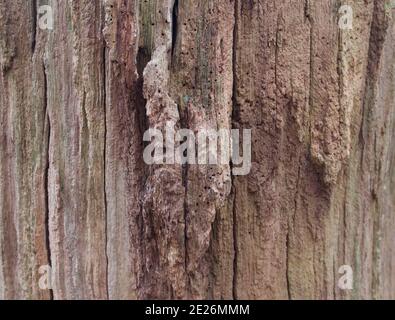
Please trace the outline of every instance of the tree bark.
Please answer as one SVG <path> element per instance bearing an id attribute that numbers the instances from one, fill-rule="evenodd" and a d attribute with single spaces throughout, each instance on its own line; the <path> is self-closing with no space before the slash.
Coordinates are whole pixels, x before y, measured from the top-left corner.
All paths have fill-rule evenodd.
<path id="1" fill-rule="evenodd" d="M 0 0 L 0 283 L 0 299 L 395 299 L 395 11 L 390 0 L 145 0 L 81 0 L 77 1 L 33 0 Z M 144 162 L 144 133 L 150 128 L 164 130 L 168 121 L 173 121 L 178 129 L 252 129 L 252 169 L 247 176 L 234 176 L 232 161 L 225 165 L 149 165 Z M 352 29 L 339 28 L 340 5 L 349 5 L 353 11 Z M 340 269 L 345 264 L 353 270 L 352 290 L 339 288 Z M 53 13 L 53 29 L 41 29 L 42 5 L 50 5 Z M 49 289 L 40 288 L 40 267 L 48 265 L 52 269 Z"/>

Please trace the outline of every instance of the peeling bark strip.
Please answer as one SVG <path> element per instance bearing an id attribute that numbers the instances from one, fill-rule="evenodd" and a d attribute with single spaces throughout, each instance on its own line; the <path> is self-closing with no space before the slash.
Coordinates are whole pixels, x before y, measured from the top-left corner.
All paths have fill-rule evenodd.
<path id="1" fill-rule="evenodd" d="M 0 299 L 141 299 L 146 298 L 189 299 L 395 299 L 395 169 L 395 16 L 387 1 L 277 0 L 128 0 L 77 1 L 1 0 L 0 6 Z M 143 160 L 145 130 L 152 128 L 163 130 L 169 120 L 178 129 L 190 129 L 195 133 L 207 129 L 252 129 L 252 169 L 248 176 L 232 176 L 233 163 L 218 165 L 146 165 Z M 352 29 L 339 28 L 339 9 L 343 4 L 352 7 Z M 339 268 L 349 265 L 353 272 L 352 290 L 341 290 Z M 44 3 L 52 9 L 53 29 L 40 28 L 40 9 Z M 40 288 L 40 266 L 50 266 L 52 278 L 48 288 Z"/>

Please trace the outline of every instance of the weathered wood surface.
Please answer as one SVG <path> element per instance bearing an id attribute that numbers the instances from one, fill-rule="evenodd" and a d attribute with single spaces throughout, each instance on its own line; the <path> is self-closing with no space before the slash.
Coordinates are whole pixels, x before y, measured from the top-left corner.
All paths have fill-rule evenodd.
<path id="1" fill-rule="evenodd" d="M 309 299 L 395 298 L 395 13 L 384 0 L 275 0 L 82 0 L 76 1 L 0 0 L 0 299 L 140 299 L 144 298 Z M 217 166 L 146 165 L 143 160 L 143 133 L 149 128 L 163 129 L 168 121 L 174 121 L 177 127 L 195 130 L 227 128 L 252 129 L 252 169 L 248 176 L 232 176 L 232 164 Z M 343 4 L 349 4 L 354 10 L 353 29 L 340 30 L 338 9 Z M 341 290 L 338 286 L 341 265 L 350 265 L 354 272 L 354 290 Z M 39 25 L 39 5 L 49 4 L 53 10 L 53 30 L 42 30 Z M 52 290 L 39 289 L 39 268 L 44 265 L 52 266 Z"/>

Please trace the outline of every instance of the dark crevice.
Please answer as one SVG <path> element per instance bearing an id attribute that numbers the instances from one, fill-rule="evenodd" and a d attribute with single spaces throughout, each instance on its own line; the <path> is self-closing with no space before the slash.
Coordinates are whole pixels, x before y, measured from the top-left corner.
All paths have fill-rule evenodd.
<path id="1" fill-rule="evenodd" d="M 342 235 L 343 239 L 342 254 L 343 261 L 347 261 L 348 258 L 347 253 L 347 212 L 348 214 L 347 206 L 348 192 L 348 188 L 344 188 L 344 195 L 342 211 L 343 216 L 342 219 L 339 224 L 342 223 Z M 333 290 L 334 292 L 334 299 L 336 299 L 337 294 L 336 289 L 337 287 L 335 282 Z M 334 265 L 334 279 L 336 279 L 337 275 L 336 265 Z M 338 242 L 341 243 L 341 240 Z M 340 238 L 340 234 L 339 232 L 339 236 Z M 339 251 L 339 247 L 338 245 L 338 249 Z"/>
<path id="2" fill-rule="evenodd" d="M 136 111 L 137 122 L 141 144 L 142 149 L 145 148 L 148 143 L 143 141 L 143 136 L 145 132 L 149 129 L 149 121 L 148 121 L 146 108 L 147 100 L 144 96 L 144 71 L 147 65 L 152 58 L 149 49 L 145 47 L 139 47 L 136 59 L 137 63 L 137 69 L 138 77 L 136 81 L 136 90 L 135 97 L 133 97 L 137 112 Z M 143 164 L 142 168 L 141 185 L 143 189 L 145 185 L 148 177 L 148 166 Z M 143 152 L 143 150 L 140 151 Z"/>
<path id="3" fill-rule="evenodd" d="M 312 9 L 310 9 L 311 3 L 310 5 L 310 0 L 305 0 L 304 5 L 304 12 L 305 20 L 309 21 L 310 23 L 311 21 L 311 14 L 310 10 Z"/>
<path id="4" fill-rule="evenodd" d="M 240 118 L 240 110 L 237 101 L 237 74 L 236 70 L 237 54 L 237 50 L 236 52 L 237 46 L 237 12 L 235 11 L 235 22 L 233 34 L 233 46 L 232 50 L 233 50 L 232 54 L 233 82 L 232 103 L 232 124 L 233 126 L 237 126 L 241 119 Z M 237 9 L 237 0 L 235 0 L 235 10 L 238 10 Z"/>
<path id="5" fill-rule="evenodd" d="M 144 262 L 149 254 L 151 244 L 147 243 L 147 233 L 152 234 L 152 227 L 153 223 L 150 219 L 152 218 L 151 205 L 144 200 L 144 196 L 141 196 L 138 204 L 139 208 L 139 212 L 136 220 L 136 224 L 138 232 L 136 239 L 137 254 L 140 261 L 137 268 L 137 292 L 139 299 L 144 299 L 148 298 L 150 289 L 144 288 L 144 283 L 147 283 L 149 270 Z M 147 65 L 152 60 L 152 55 L 151 48 L 144 46 L 139 46 L 136 58 L 136 64 L 137 78 L 135 84 L 136 90 L 134 95 L 130 97 L 132 103 L 136 108 L 136 116 L 135 120 L 137 123 L 141 145 L 140 153 L 142 158 L 143 149 L 149 144 L 143 141 L 143 135 L 149 128 L 149 121 L 146 108 L 147 100 L 144 95 L 144 71 Z M 140 192 L 143 195 L 146 193 L 146 186 L 149 175 L 149 166 L 143 161 L 141 164 L 141 171 L 142 173 L 139 178 Z M 155 250 L 156 246 L 151 247 L 153 251 L 152 255 L 156 257 L 159 255 Z"/>
<path id="6" fill-rule="evenodd" d="M 151 59 L 151 55 L 149 51 L 146 47 L 139 47 L 139 49 L 137 55 L 137 68 L 138 76 L 142 83 L 140 84 L 143 84 L 143 74 L 144 70 L 148 63 Z M 141 86 L 140 94 L 143 95 L 142 88 Z"/>
<path id="7" fill-rule="evenodd" d="M 107 50 L 105 42 L 103 38 L 102 58 L 102 62 L 103 90 L 103 101 L 104 123 L 104 133 L 103 162 L 103 171 L 104 169 L 103 178 L 103 184 L 105 220 L 105 247 L 106 269 L 106 290 L 107 298 L 110 299 L 109 288 L 109 267 L 108 244 L 108 199 L 106 182 L 107 174 L 107 144 L 108 140 L 107 133 L 107 76 L 106 64 L 107 60 Z"/>
<path id="8" fill-rule="evenodd" d="M 150 175 L 150 166 L 143 161 L 138 165 L 141 171 L 138 181 L 140 188 L 139 187 L 138 213 L 135 221 L 138 234 L 133 238 L 134 244 L 136 246 L 138 259 L 136 277 L 137 295 L 139 299 L 146 299 L 150 297 L 153 290 L 150 284 L 150 273 L 155 273 L 154 269 L 158 262 L 153 260 L 158 258 L 156 239 L 147 241 L 149 237 L 153 236 L 152 203 L 145 199 L 147 185 L 147 181 Z M 150 142 L 144 142 L 143 135 L 149 128 L 149 121 L 146 108 L 147 100 L 144 94 L 144 72 L 148 64 L 152 58 L 152 53 L 154 49 L 154 44 L 152 39 L 155 28 L 155 19 L 150 12 L 150 10 L 155 11 L 155 3 L 145 1 L 141 1 L 139 5 L 139 14 L 141 17 L 138 26 L 140 34 L 139 45 L 136 57 L 136 63 L 137 79 L 132 83 L 136 90 L 129 97 L 131 104 L 135 106 L 136 110 L 134 121 L 138 128 L 139 141 L 141 142 L 139 153 L 142 159 L 144 149 Z M 147 259 L 151 260 L 152 264 L 147 265 Z"/>
<path id="9" fill-rule="evenodd" d="M 237 101 L 237 65 L 236 67 L 237 59 L 237 46 L 238 18 L 238 0 L 235 0 L 234 13 L 233 45 L 232 52 L 233 83 L 232 102 L 232 126 L 238 127 L 240 120 L 240 112 Z M 238 257 L 237 228 L 237 220 L 236 199 L 236 195 L 235 178 L 233 175 L 233 164 L 231 160 L 230 167 L 232 186 L 233 202 L 232 206 L 233 240 L 234 249 L 233 266 L 233 278 L 232 289 L 233 299 L 236 300 L 237 298 L 237 269 Z"/>
<path id="10" fill-rule="evenodd" d="M 313 111 L 313 97 L 314 79 L 313 74 L 314 76 L 314 49 L 313 45 L 314 41 L 314 35 L 313 22 L 310 18 L 309 21 L 310 26 L 309 43 L 309 64 L 310 62 L 309 69 L 309 91 L 308 102 L 309 108 L 308 112 L 309 116 L 309 119 L 308 144 L 310 148 L 312 144 L 312 133 L 313 125 L 312 121 Z"/>
<path id="11" fill-rule="evenodd" d="M 32 0 L 31 4 L 32 6 L 32 34 L 31 49 L 32 55 L 34 55 L 36 47 L 37 28 L 37 0 Z"/>
<path id="12" fill-rule="evenodd" d="M 234 184 L 232 181 L 233 202 L 232 206 L 233 226 L 233 242 L 234 250 L 233 271 L 233 281 L 232 288 L 233 300 L 237 300 L 238 296 L 237 295 L 237 273 L 238 259 L 238 255 L 237 228 L 237 220 L 236 199 L 236 189 Z"/>
<path id="13" fill-rule="evenodd" d="M 184 224 L 184 266 L 185 270 L 187 293 L 189 288 L 188 265 L 188 245 L 187 230 L 189 210 L 188 203 L 188 180 L 189 166 L 187 163 L 182 166 L 182 184 L 184 188 L 183 216 Z M 178 24 L 179 12 L 179 0 L 174 0 L 172 11 L 171 31 L 172 37 L 171 62 L 172 66 L 175 53 L 177 43 L 179 28 Z M 180 104 L 177 104 L 179 114 L 180 118 L 180 128 L 188 128 L 188 109 L 182 110 Z"/>
<path id="14" fill-rule="evenodd" d="M 184 196 L 183 210 L 184 212 L 184 244 L 185 248 L 184 257 L 185 271 L 187 279 L 187 288 L 189 288 L 188 267 L 188 253 L 187 246 L 188 242 L 187 235 L 187 228 L 188 222 L 187 224 L 189 214 L 188 199 L 188 180 L 189 166 L 186 162 L 182 167 L 182 183 L 185 191 Z M 186 109 L 184 114 L 179 106 L 180 124 L 181 128 L 187 128 L 188 122 L 188 113 Z"/>
<path id="15" fill-rule="evenodd" d="M 46 134 L 46 161 L 44 173 L 45 193 L 45 244 L 46 248 L 47 258 L 48 265 L 52 268 L 52 262 L 50 242 L 49 216 L 49 178 L 50 156 L 51 134 L 51 124 L 48 109 L 48 85 L 47 72 L 46 67 L 44 62 L 43 64 L 44 91 L 44 110 L 45 122 L 47 127 Z M 50 300 L 54 300 L 53 289 L 49 289 Z"/>
<path id="16" fill-rule="evenodd" d="M 365 142 L 367 138 L 368 123 L 372 105 L 373 105 L 376 93 L 375 90 L 375 84 L 377 83 L 379 66 L 384 44 L 386 33 L 385 31 L 388 27 L 388 21 L 385 17 L 385 11 L 384 4 L 379 1 L 375 0 L 370 32 L 367 67 L 367 74 L 365 86 L 365 90 L 362 109 L 362 115 L 359 134 L 359 143 L 361 150 L 360 163 L 362 169 L 365 150 Z"/>
<path id="17" fill-rule="evenodd" d="M 189 167 L 186 163 L 183 167 L 182 177 L 183 183 L 184 189 L 185 187 L 184 204 L 184 208 L 183 206 L 184 214 L 184 247 L 185 245 L 184 257 L 185 271 L 187 284 L 187 288 L 189 288 L 188 266 L 188 253 L 187 246 L 188 242 L 187 235 L 187 222 L 189 210 L 188 205 L 188 171 Z"/>
<path id="18" fill-rule="evenodd" d="M 279 53 L 280 47 L 279 49 L 280 43 L 280 17 L 278 14 L 276 22 L 275 45 L 274 60 L 274 78 L 276 102 L 276 107 L 278 103 L 278 93 L 279 89 L 278 80 L 278 69 Z"/>
<path id="19" fill-rule="evenodd" d="M 343 35 L 341 29 L 342 28 L 339 28 L 337 34 L 338 51 L 337 58 L 337 64 L 338 86 L 338 104 L 340 108 L 342 105 L 342 103 L 341 99 L 343 95 L 344 91 L 344 68 L 342 60 L 343 52 Z"/>
<path id="20" fill-rule="evenodd" d="M 292 300 L 291 290 L 290 283 L 290 279 L 289 272 L 290 274 L 289 255 L 290 237 L 290 231 L 289 229 L 290 227 L 288 223 L 288 229 L 286 237 L 286 279 L 287 289 L 288 299 L 291 300 Z M 295 209 L 296 211 L 296 206 Z"/>
<path id="21" fill-rule="evenodd" d="M 144 47 L 139 47 L 136 60 L 137 60 L 137 69 L 138 77 L 136 86 L 137 88 L 136 93 L 137 115 L 139 124 L 139 128 L 140 136 L 142 137 L 145 131 L 148 130 L 148 125 L 149 127 L 148 120 L 146 114 L 146 108 L 147 100 L 145 99 L 143 90 L 144 84 L 144 77 L 143 73 L 147 65 L 152 58 L 148 48 Z"/>
<path id="22" fill-rule="evenodd" d="M 104 205 L 105 227 L 105 245 L 104 252 L 105 250 L 106 268 L 106 294 L 108 299 L 110 299 L 109 286 L 109 267 L 108 244 L 108 207 L 107 180 L 107 145 L 108 141 L 107 128 L 107 50 L 106 41 L 103 36 L 102 41 L 101 56 L 103 85 L 102 93 L 103 105 L 104 129 L 104 135 L 103 158 L 103 187 Z M 105 8 L 101 12 L 101 22 L 102 26 L 105 26 Z"/>
<path id="23" fill-rule="evenodd" d="M 179 7 L 179 0 L 175 0 L 174 3 L 172 13 L 172 58 L 174 55 L 175 49 L 176 47 L 178 31 L 178 17 L 179 11 L 178 13 Z"/>

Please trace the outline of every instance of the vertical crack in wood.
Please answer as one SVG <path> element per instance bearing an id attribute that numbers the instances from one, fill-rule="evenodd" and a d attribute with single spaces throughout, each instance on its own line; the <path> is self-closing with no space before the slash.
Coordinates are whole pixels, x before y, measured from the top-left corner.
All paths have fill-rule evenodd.
<path id="1" fill-rule="evenodd" d="M 103 48 L 102 60 L 103 66 L 103 98 L 104 120 L 104 144 L 103 157 L 104 155 L 103 164 L 103 169 L 104 171 L 103 176 L 104 200 L 105 222 L 105 246 L 106 268 L 106 289 L 107 297 L 110 298 L 109 293 L 109 268 L 108 245 L 108 199 L 106 179 L 107 177 L 107 144 L 108 140 L 107 133 L 107 112 L 106 108 L 107 108 L 107 87 L 106 64 L 106 46 L 104 41 Z"/>
<path id="2" fill-rule="evenodd" d="M 311 22 L 311 16 L 310 7 L 311 5 L 310 0 L 305 0 L 304 5 L 304 14 L 305 20 L 309 20 L 307 21 Z"/>
<path id="3" fill-rule="evenodd" d="M 187 244 L 188 240 L 187 233 L 187 221 L 189 212 L 188 203 L 188 177 L 189 167 L 188 163 L 184 163 L 182 167 L 182 184 L 185 190 L 184 194 L 183 209 L 184 217 L 183 215 L 184 223 L 184 245 L 185 249 L 184 254 L 184 259 L 186 279 L 186 289 L 187 295 L 189 290 L 188 263 L 188 248 Z M 188 124 L 188 110 L 186 109 L 184 114 L 178 104 L 178 108 L 180 117 L 180 124 L 181 128 L 186 128 Z"/>
<path id="4" fill-rule="evenodd" d="M 106 272 L 106 294 L 108 299 L 110 299 L 109 282 L 109 264 L 108 247 L 109 243 L 108 234 L 108 204 L 107 181 L 107 145 L 108 141 L 107 118 L 107 62 L 107 51 L 106 42 L 102 31 L 102 61 L 103 93 L 103 102 L 104 124 L 104 135 L 103 158 L 103 182 L 104 204 L 105 226 L 105 246 Z M 101 17 L 102 29 L 105 25 L 105 6 L 103 6 L 101 10 Z"/>
<path id="5" fill-rule="evenodd" d="M 374 3 L 373 15 L 370 33 L 368 55 L 367 74 L 365 88 L 365 93 L 362 109 L 362 121 L 360 125 L 359 142 L 361 149 L 361 168 L 365 152 L 366 130 L 367 123 L 371 107 L 374 102 L 376 92 L 375 87 L 379 75 L 378 72 L 382 51 L 384 46 L 385 34 L 385 30 L 389 25 L 387 20 L 384 24 L 380 14 L 383 14 L 383 4 L 375 0 Z"/>
<path id="6" fill-rule="evenodd" d="M 37 0 L 32 0 L 31 4 L 32 8 L 32 39 L 31 48 L 32 56 L 34 55 L 36 46 L 37 28 Z"/>
<path id="7" fill-rule="evenodd" d="M 137 115 L 138 119 L 140 128 L 139 129 L 140 136 L 143 137 L 145 131 L 149 129 L 146 107 L 147 101 L 144 96 L 144 70 L 148 63 L 152 58 L 150 51 L 147 47 L 139 47 L 138 50 L 136 60 L 137 66 L 136 64 L 137 74 L 138 78 L 136 83 L 137 91 L 136 89 Z M 146 174 L 144 174 L 143 182 L 147 179 Z"/>
<path id="8" fill-rule="evenodd" d="M 234 0 L 234 19 L 232 57 L 233 88 L 232 97 L 232 126 L 237 125 L 240 119 L 240 110 L 238 109 L 237 98 L 237 48 L 238 16 L 238 0 Z M 233 258 L 233 278 L 232 289 L 233 299 L 236 300 L 237 298 L 237 262 L 238 257 L 237 238 L 237 221 L 236 198 L 236 193 L 235 178 L 233 174 L 233 164 L 230 160 L 230 171 L 232 187 L 231 186 L 231 191 L 233 194 L 232 212 L 233 234 L 234 257 Z"/>
<path id="9" fill-rule="evenodd" d="M 46 147 L 46 161 L 44 175 L 44 181 L 45 185 L 44 189 L 45 195 L 44 194 L 45 200 L 45 242 L 47 257 L 47 262 L 52 269 L 52 262 L 50 241 L 50 237 L 49 216 L 50 215 L 49 208 L 49 177 L 50 157 L 51 135 L 51 123 L 49 114 L 48 109 L 48 86 L 47 69 L 44 61 L 43 63 L 44 89 L 44 109 L 45 121 L 47 126 Z M 54 300 L 53 288 L 50 288 L 49 291 L 50 296 L 50 300 Z"/>
<path id="10" fill-rule="evenodd" d="M 309 117 L 308 121 L 309 119 L 308 144 L 311 149 L 312 141 L 312 125 L 313 103 L 313 98 L 312 94 L 313 88 L 313 77 L 314 71 L 313 56 L 314 58 L 313 51 L 313 30 L 314 24 L 312 19 L 311 18 L 311 5 L 309 1 L 309 0 L 308 1 L 308 8 L 309 16 L 308 20 L 310 28 L 309 49 L 309 61 L 310 65 L 309 74 L 309 84 L 308 101 L 309 109 L 308 111 Z"/>
<path id="11" fill-rule="evenodd" d="M 189 213 L 188 200 L 188 183 L 189 163 L 182 164 L 182 185 L 184 188 L 183 211 L 184 229 L 184 263 L 186 287 L 185 291 L 187 296 L 189 295 L 189 291 L 190 283 L 188 273 L 188 251 L 187 222 Z M 179 30 L 179 0 L 174 0 L 173 2 L 171 18 L 171 53 L 170 66 L 173 67 L 174 60 Z M 178 102 L 177 107 L 180 119 L 179 122 L 181 130 L 188 128 L 189 119 L 188 118 L 188 109 L 183 110 Z"/>
<path id="12" fill-rule="evenodd" d="M 176 46 L 178 33 L 178 20 L 179 0 L 174 0 L 174 2 L 172 12 L 172 43 L 171 60 L 173 60 L 173 58 Z"/>

